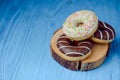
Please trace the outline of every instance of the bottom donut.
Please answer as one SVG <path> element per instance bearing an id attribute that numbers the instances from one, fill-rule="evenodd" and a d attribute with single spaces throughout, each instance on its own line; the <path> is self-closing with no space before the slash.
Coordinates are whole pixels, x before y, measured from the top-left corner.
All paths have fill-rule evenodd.
<path id="1" fill-rule="evenodd" d="M 59 52 L 57 52 L 55 47 L 57 47 L 52 44 L 54 43 L 51 43 L 50 47 L 52 56 L 57 62 L 66 68 L 70 69 L 71 70 L 78 71 L 79 70 L 83 71 L 90 70 L 96 68 L 102 64 L 106 57 L 107 53 L 109 49 L 109 44 L 102 44 L 94 43 L 93 48 L 92 46 L 92 51 L 91 55 L 90 55 L 86 58 L 82 60 L 72 61 L 66 59 L 61 56 L 60 56 Z M 59 35 L 63 34 L 60 32 L 61 34 L 58 34 L 60 30 L 61 31 L 62 30 L 60 29 L 54 33 L 53 37 L 55 36 L 56 33 L 57 35 L 57 36 L 61 36 Z M 57 40 L 53 40 L 57 38 L 53 38 L 52 38 L 52 41 L 56 41 Z"/>

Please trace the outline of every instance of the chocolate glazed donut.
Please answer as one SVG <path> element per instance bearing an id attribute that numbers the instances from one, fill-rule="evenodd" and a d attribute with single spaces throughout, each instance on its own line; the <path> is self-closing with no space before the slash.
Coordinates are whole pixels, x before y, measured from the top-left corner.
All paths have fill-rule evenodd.
<path id="1" fill-rule="evenodd" d="M 113 41 L 115 36 L 115 32 L 113 28 L 111 28 L 113 27 L 108 24 L 104 22 L 100 21 L 99 20 L 98 29 L 93 35 L 91 39 L 96 42 L 101 43 L 108 43 Z"/>
<path id="2" fill-rule="evenodd" d="M 72 41 L 64 35 L 61 35 L 57 41 L 57 46 L 60 51 L 67 56 L 72 57 L 77 57 L 84 56 L 90 52 L 92 47 L 92 42 L 90 40 L 80 41 Z"/>

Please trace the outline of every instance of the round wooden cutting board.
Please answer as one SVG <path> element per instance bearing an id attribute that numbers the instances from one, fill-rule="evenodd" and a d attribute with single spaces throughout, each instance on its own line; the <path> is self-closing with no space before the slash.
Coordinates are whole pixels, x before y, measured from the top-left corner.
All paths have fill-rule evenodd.
<path id="1" fill-rule="evenodd" d="M 101 65 L 105 59 L 106 57 L 106 55 L 109 49 L 109 44 L 102 44 L 94 43 L 93 48 L 92 46 L 92 51 L 91 55 L 84 59 L 80 61 L 72 61 L 67 58 L 69 56 L 66 56 L 59 51 L 59 49 L 58 49 L 56 44 L 57 40 L 63 33 L 62 29 L 58 29 L 54 34 L 51 40 L 50 47 L 52 55 L 52 56 L 58 63 L 67 68 L 73 70 L 83 70 L 81 71 L 93 69 Z M 66 57 L 63 57 L 64 56 Z"/>

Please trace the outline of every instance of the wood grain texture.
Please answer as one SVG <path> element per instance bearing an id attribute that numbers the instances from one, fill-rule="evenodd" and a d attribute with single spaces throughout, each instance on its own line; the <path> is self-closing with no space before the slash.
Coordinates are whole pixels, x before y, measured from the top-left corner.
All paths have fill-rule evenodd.
<path id="1" fill-rule="evenodd" d="M 120 17 L 119 19 L 120 15 L 119 16 L 120 10 L 120 1 L 118 0 L 82 0 L 48 0 L 0 0 L 0 80 L 55 80 L 88 80 L 120 80 L 120 75 L 119 77 L 120 71 L 120 46 L 119 48 L 120 42 Z M 50 49 L 49 47 L 51 38 L 54 31 L 58 29 L 63 23 L 67 17 L 67 16 L 76 11 L 82 9 L 87 9 L 94 10 L 99 18 L 99 19 L 108 23 L 113 26 L 116 32 L 116 37 L 114 41 L 112 42 L 108 56 L 103 65 L 96 69 L 86 72 L 74 72 L 59 66 L 52 58 L 50 54 Z"/>

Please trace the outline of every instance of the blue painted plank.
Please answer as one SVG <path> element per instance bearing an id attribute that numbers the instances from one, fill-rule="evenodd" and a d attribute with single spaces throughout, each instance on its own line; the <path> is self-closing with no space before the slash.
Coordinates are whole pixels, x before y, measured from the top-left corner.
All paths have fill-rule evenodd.
<path id="1" fill-rule="evenodd" d="M 0 80 L 55 80 L 103 80 L 101 79 L 108 80 L 120 80 L 119 73 L 120 75 L 120 58 L 119 60 L 120 52 L 120 46 L 119 48 L 120 40 L 120 26 L 119 28 L 120 22 L 119 14 L 120 12 L 120 1 L 118 0 L 108 0 L 110 1 L 104 0 L 44 0 L 0 0 Z M 89 71 L 85 72 L 77 71 L 79 72 L 69 70 L 61 66 L 56 62 L 55 62 L 51 56 L 49 47 L 51 38 L 54 31 L 61 27 L 66 18 L 72 13 L 79 10 L 83 10 L 84 9 L 89 9 L 95 11 L 100 20 L 102 20 L 108 23 L 113 26 L 116 32 L 116 37 L 114 41 L 112 43 L 110 49 L 109 54 L 102 66 L 96 69 Z"/>

